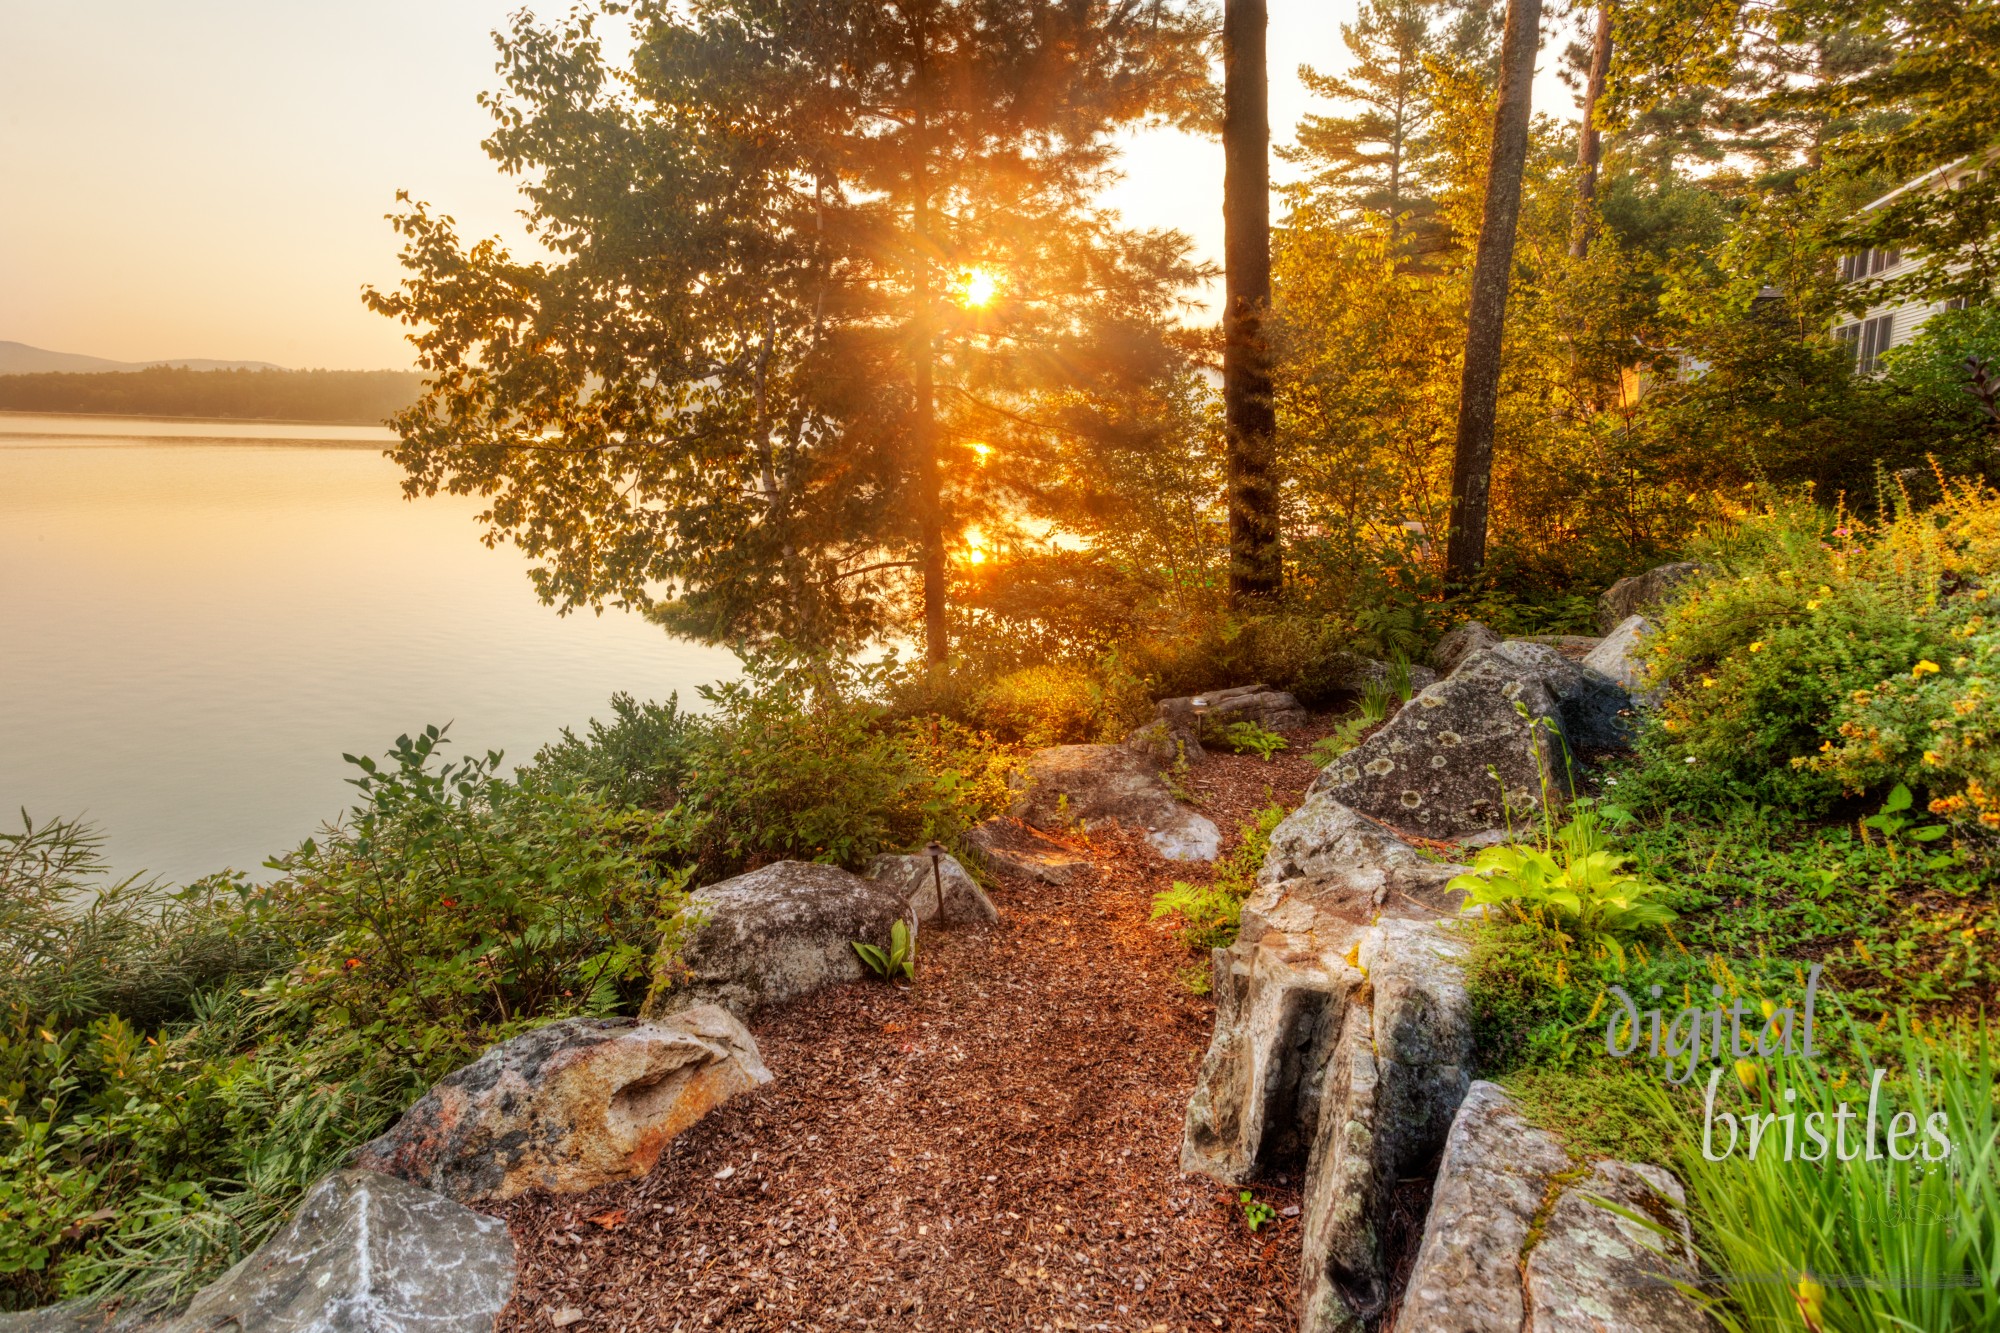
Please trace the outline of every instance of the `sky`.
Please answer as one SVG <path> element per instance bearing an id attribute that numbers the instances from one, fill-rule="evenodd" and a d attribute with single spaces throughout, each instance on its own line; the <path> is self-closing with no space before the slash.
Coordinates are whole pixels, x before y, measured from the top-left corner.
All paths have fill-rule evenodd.
<path id="1" fill-rule="evenodd" d="M 489 124 L 475 97 L 497 84 L 490 32 L 524 4 L 552 14 L 568 6 L 527 0 L 0 0 L 0 339 L 121 360 L 199 357 L 331 368 L 403 368 L 412 360 L 399 328 L 360 305 L 361 287 L 395 283 L 397 241 L 384 220 L 401 188 L 458 219 L 463 236 L 520 236 L 515 190 L 478 148 Z M 1161 130 L 1128 138 L 1125 179 L 1107 197 L 1134 225 L 1179 227 L 1207 258 L 1220 259 L 1222 155 L 1217 144 Z M 1271 115 L 1274 141 L 1282 142 L 1312 102 L 1296 79 L 1298 63 L 1340 67 L 1339 24 L 1352 18 L 1356 0 L 1270 0 Z M 1537 82 L 1537 110 L 1573 116 L 1574 100 L 1552 76 L 1553 42 Z"/>

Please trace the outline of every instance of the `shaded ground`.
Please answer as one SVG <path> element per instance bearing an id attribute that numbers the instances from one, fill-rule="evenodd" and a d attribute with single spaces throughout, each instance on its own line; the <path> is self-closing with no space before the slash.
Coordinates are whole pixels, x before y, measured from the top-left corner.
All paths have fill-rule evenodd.
<path id="1" fill-rule="evenodd" d="M 1212 1027 L 1213 1008 L 1174 979 L 1190 958 L 1148 914 L 1152 894 L 1196 867 L 1163 863 L 1138 839 L 1118 834 L 1072 843 L 1096 868 L 1058 889 L 1003 876 L 994 895 L 1003 919 L 991 928 L 958 927 L 927 939 L 914 990 L 871 981 L 830 989 L 765 1017 L 752 1027 L 775 1082 L 723 1108 L 677 1140 L 650 1178 L 563 1200 L 534 1197 L 502 1208 L 521 1253 L 517 1293 L 502 1330 L 889 1329 L 1294 1329 L 1298 1180 L 1259 1184 L 1256 1195 L 1281 1215 L 1253 1235 L 1235 1193 L 1178 1171 L 1183 1108 Z M 1304 756 L 1315 729 L 1274 762 L 1214 755 L 1194 767 L 1187 784 L 1227 836 L 1273 797 L 1292 807 L 1315 771 Z"/>

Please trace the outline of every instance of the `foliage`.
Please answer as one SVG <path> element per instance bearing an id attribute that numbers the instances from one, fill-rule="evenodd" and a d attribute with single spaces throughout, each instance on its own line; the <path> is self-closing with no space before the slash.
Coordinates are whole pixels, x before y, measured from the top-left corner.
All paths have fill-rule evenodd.
<path id="1" fill-rule="evenodd" d="M 559 739 L 539 751 L 531 766 L 545 782 L 589 787 L 613 806 L 638 806 L 663 809 L 672 803 L 672 794 L 688 781 L 695 749 L 707 724 L 700 715 L 681 709 L 677 694 L 664 702 L 640 702 L 621 692 L 611 698 L 612 720 L 592 719 L 582 737 L 566 726 Z"/>
<path id="2" fill-rule="evenodd" d="M 102 836 L 77 820 L 50 820 L 37 825 L 24 814 L 20 833 L 0 833 L 0 1012 L 25 1012 L 60 1023 L 112 1012 L 143 1028 L 184 1017 L 197 996 L 240 979 L 263 975 L 283 954 L 267 930 L 246 926 L 234 910 L 234 882 L 217 876 L 176 893 L 135 877 L 113 882 L 101 852 Z"/>
<path id="3" fill-rule="evenodd" d="M 1672 686 L 1660 722 L 1644 746 L 1670 775 L 1675 762 L 1691 770 L 1683 777 L 1666 777 L 1657 790 L 1684 799 L 1750 799 L 1807 811 L 1822 809 L 1841 791 L 1830 764 L 1815 761 L 1839 743 L 1837 718 L 1846 704 L 1890 678 L 1906 679 L 1919 662 L 1953 660 L 1952 624 L 1940 607 L 1940 580 L 1954 562 L 1951 540 L 1933 517 L 1905 511 L 1876 528 L 1796 502 L 1775 501 L 1752 512 L 1703 558 L 1710 571 L 1673 604 L 1653 645 L 1655 678 Z"/>
<path id="4" fill-rule="evenodd" d="M 1661 901 L 1662 887 L 1627 871 L 1632 857 L 1612 851 L 1603 821 L 1628 817 L 1620 807 L 1597 807 L 1586 798 L 1573 803 L 1570 822 L 1544 839 L 1541 846 L 1509 843 L 1487 848 L 1476 854 L 1471 872 L 1455 877 L 1448 887 L 1466 892 L 1467 906 L 1511 908 L 1517 916 L 1547 921 L 1587 948 L 1599 943 L 1621 955 L 1620 938 L 1670 923 L 1676 914 Z"/>
<path id="5" fill-rule="evenodd" d="M 1947 485 L 1945 499 L 1923 515 L 1905 514 L 1877 533 L 1862 535 L 1872 566 L 1892 561 L 1931 582 L 1918 613 L 1927 633 L 1916 656 L 1896 659 L 1871 679 L 1851 681 L 1854 687 L 1832 702 L 1820 751 L 1794 762 L 1798 768 L 1837 780 L 1845 789 L 1860 790 L 1895 783 L 1929 790 L 1931 812 L 1989 829 L 2000 828 L 2000 704 L 1992 694 L 2000 669 L 2000 625 L 1990 616 L 1992 579 L 2000 570 L 2000 495 L 1972 485 Z"/>
<path id="6" fill-rule="evenodd" d="M 1881 360 L 1887 383 L 1895 389 L 1934 403 L 1940 416 L 1956 416 L 1983 429 L 1990 438 L 1992 420 L 1969 390 L 1968 357 L 1988 360 L 2000 354 L 2000 305 L 1984 304 L 1934 313 L 1908 343 L 1886 350 Z"/>
<path id="7" fill-rule="evenodd" d="M 857 954 L 873 974 L 885 980 L 891 980 L 899 973 L 914 982 L 917 957 L 917 942 L 907 923 L 899 917 L 892 925 L 890 946 L 886 949 L 868 942 L 856 941 L 852 945 Z"/>
<path id="8" fill-rule="evenodd" d="M 384 761 L 354 757 L 360 799 L 344 821 L 271 863 L 277 877 L 261 886 L 219 878 L 167 898 L 124 887 L 88 906 L 67 897 L 96 866 L 93 838 L 74 824 L 32 826 L 5 845 L 7 924 L 0 947 L 30 951 L 50 973 L 82 980 L 51 989 L 30 966 L 9 981 L 0 1013 L 0 1304 L 17 1306 L 122 1288 L 146 1300 L 187 1293 L 263 1238 L 311 1183 L 390 1121 L 430 1084 L 492 1043 L 552 1017 L 636 1010 L 664 937 L 670 945 L 683 882 L 661 814 L 606 805 L 591 789 L 525 774 L 516 782 L 497 776 L 498 755 L 441 764 L 442 730 L 399 739 Z"/>
<path id="9" fill-rule="evenodd" d="M 1128 690 L 1109 689 L 1100 673 L 1063 663 L 1026 667 L 993 681 L 980 693 L 979 719 L 995 736 L 1033 749 L 1069 743 L 1114 740 L 1134 723 L 1145 698 Z"/>
<path id="10" fill-rule="evenodd" d="M 1239 1192 L 1239 1201 L 1247 1228 L 1254 1233 L 1277 1217 L 1276 1210 L 1271 1205 L 1255 1199 L 1252 1191 L 1244 1190 Z"/>
<path id="11" fill-rule="evenodd" d="M 1363 714 L 1345 719 L 1336 725 L 1334 732 L 1316 741 L 1311 750 L 1312 761 L 1317 767 L 1324 768 L 1358 744 L 1369 727 L 1382 719 Z"/>
<path id="12" fill-rule="evenodd" d="M 1177 939 L 1186 949 L 1203 951 L 1229 946 L 1236 938 L 1242 903 L 1254 889 L 1273 832 L 1287 812 L 1275 803 L 1259 813 L 1254 824 L 1243 825 L 1239 844 L 1213 867 L 1211 880 L 1202 886 L 1176 880 L 1170 888 L 1154 896 L 1150 919 L 1178 918 Z"/>
<path id="13" fill-rule="evenodd" d="M 917 723 L 890 725 L 879 697 L 887 668 L 863 668 L 808 657 L 753 660 L 743 681 L 700 687 L 712 715 L 693 728 L 682 780 L 668 791 L 667 821 L 674 843 L 710 877 L 775 860 L 800 859 L 857 867 L 876 854 L 936 838 L 948 840 L 1004 804 L 1005 755 L 990 739 L 962 728 Z"/>
<path id="14" fill-rule="evenodd" d="M 547 786 L 531 773 L 512 783 L 497 776 L 498 753 L 432 766 L 445 733 L 430 726 L 415 738 L 400 736 L 383 765 L 368 756 L 346 758 L 362 772 L 353 782 L 363 796 L 346 821 L 271 863 L 283 878 L 250 900 L 297 956 L 291 969 L 264 989 L 274 1011 L 325 1033 L 350 1028 L 362 1039 L 396 1042 L 417 1031 L 424 1065 L 463 1063 L 528 1015 L 615 1012 L 642 999 L 661 925 L 678 912 L 686 873 L 670 867 L 660 818 L 648 811 L 612 808 L 587 792 Z"/>
<path id="15" fill-rule="evenodd" d="M 414 203 L 395 217 L 407 278 L 396 290 L 366 292 L 370 307 L 408 326 L 427 380 L 423 401 L 395 419 L 408 494 L 480 494 L 488 541 L 512 541 L 534 559 L 537 591 L 564 610 L 609 604 L 644 608 L 680 632 L 725 642 L 848 648 L 944 613 L 949 562 L 972 560 L 976 541 L 1041 492 L 1051 456 L 1100 444 L 1129 458 L 1154 403 L 1188 382 L 1172 323 L 1180 288 L 1206 275 L 1178 233 L 1124 231 L 1110 212 L 1077 207 L 1109 166 L 1118 127 L 1150 118 L 1189 120 L 1207 112 L 1205 15 L 1181 4 L 1043 9 L 952 1 L 916 12 L 852 0 L 707 0 L 691 6 L 601 4 L 545 24 L 523 11 L 497 39 L 505 89 L 484 99 L 495 120 L 486 152 L 522 184 L 530 233 L 548 259 L 520 260 L 495 241 L 466 244 L 449 218 Z"/>
<path id="16" fill-rule="evenodd" d="M 1891 1107 L 1923 1128 L 1935 1113 L 1944 1116 L 1953 1153 L 1941 1162 L 1919 1155 L 1905 1162 L 1875 1146 L 1846 1160 L 1800 1163 L 1768 1149 L 1753 1159 L 1743 1149 L 1714 1162 L 1700 1150 L 1704 1111 L 1655 1087 L 1650 1110 L 1679 1126 L 1682 1145 L 1675 1164 L 1685 1182 L 1696 1239 L 1707 1265 L 1717 1272 L 1783 1276 L 1783 1280 L 1731 1283 L 1714 1311 L 1730 1330 L 1792 1330 L 1802 1325 L 1843 1333 L 1890 1328 L 1970 1333 L 2000 1322 L 2000 1299 L 1992 1276 L 2000 1270 L 2000 1121 L 1994 1093 L 2000 1070 L 1984 1030 L 1907 1023 L 1891 1034 L 1880 1063 L 1871 1059 L 1854 1072 L 1829 1073 L 1810 1060 L 1777 1058 L 1749 1088 L 1729 1078 L 1718 1110 L 1740 1118 L 1804 1113 L 1814 1107 L 1830 1121 L 1837 1102 L 1868 1102 L 1876 1068 L 1890 1075 L 1880 1087 L 1885 1132 Z"/>
<path id="17" fill-rule="evenodd" d="M 1276 753 L 1289 747 L 1289 742 L 1282 736 L 1255 722 L 1234 722 L 1221 728 L 1221 739 L 1236 753 L 1253 753 L 1267 762 L 1273 759 Z"/>

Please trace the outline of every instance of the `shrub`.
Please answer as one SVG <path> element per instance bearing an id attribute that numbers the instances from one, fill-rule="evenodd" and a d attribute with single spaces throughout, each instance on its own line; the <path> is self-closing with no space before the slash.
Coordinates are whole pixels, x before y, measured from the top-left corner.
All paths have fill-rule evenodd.
<path id="1" fill-rule="evenodd" d="M 1810 763 L 1835 736 L 1836 714 L 1857 692 L 1947 654 L 1951 627 L 1937 611 L 1946 553 L 1931 519 L 1906 513 L 1877 530 L 1800 503 L 1786 503 L 1747 517 L 1725 543 L 1703 557 L 1712 568 L 1668 612 L 1653 645 L 1655 679 L 1672 684 L 1657 728 L 1641 743 L 1659 784 L 1648 793 L 1684 802 L 1747 799 L 1804 812 L 1822 809 L 1840 793 L 1842 782 Z M 1673 773 L 1676 761 L 1693 772 Z"/>
<path id="2" fill-rule="evenodd" d="M 595 789 L 610 805 L 664 808 L 671 803 L 671 794 L 686 781 L 696 744 L 702 737 L 705 720 L 680 708 L 678 697 L 642 703 L 621 692 L 611 699 L 612 721 L 590 720 L 584 737 L 565 727 L 559 740 L 542 748 L 531 765 L 543 779 L 555 784 L 570 783 Z"/>
<path id="3" fill-rule="evenodd" d="M 265 988 L 274 1013 L 295 1015 L 319 1034 L 349 1026 L 368 1039 L 416 1041 L 413 1029 L 436 1030 L 437 1059 L 455 1063 L 499 1039 L 524 1018 L 576 1012 L 607 1013 L 640 1001 L 661 927 L 679 910 L 686 873 L 672 865 L 658 814 L 609 806 L 587 789 L 551 785 L 530 771 L 515 783 L 496 776 L 498 753 L 432 766 L 445 733 L 432 726 L 415 738 L 399 737 L 384 766 L 369 757 L 347 757 L 362 773 L 353 781 L 363 796 L 344 823 L 270 863 L 283 877 L 253 897 L 251 905 L 291 947 L 297 962 Z"/>
<path id="4" fill-rule="evenodd" d="M 998 737 L 1030 748 L 1115 739 L 1135 718 L 1128 718 L 1091 671 L 1074 665 L 1048 664 L 1027 667 L 994 680 L 979 695 L 978 710 L 982 723 Z"/>
<path id="5" fill-rule="evenodd" d="M 824 660 L 752 662 L 742 682 L 700 688 L 714 715 L 693 731 L 683 778 L 668 792 L 674 801 L 667 815 L 673 839 L 707 878 L 772 861 L 798 858 L 856 868 L 879 852 L 903 849 L 934 837 L 949 838 L 1005 805 L 1006 755 L 989 737 L 952 724 L 912 722 L 892 726 L 880 697 L 886 671 Z"/>

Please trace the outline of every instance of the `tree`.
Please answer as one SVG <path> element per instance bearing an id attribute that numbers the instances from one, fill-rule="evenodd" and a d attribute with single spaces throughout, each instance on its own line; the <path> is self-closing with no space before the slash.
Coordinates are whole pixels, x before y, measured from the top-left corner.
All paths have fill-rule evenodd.
<path id="1" fill-rule="evenodd" d="M 416 205 L 397 217 L 408 276 L 394 293 L 368 292 L 371 306 L 408 324 L 430 382 L 424 400 L 397 419 L 407 492 L 483 494 L 487 542 L 512 541 L 540 560 L 535 583 L 560 609 L 630 605 L 699 638 L 851 645 L 915 619 L 934 663 L 948 651 L 948 559 L 966 531 L 1000 512 L 1019 473 L 998 442 L 1048 447 L 1038 404 L 1092 348 L 1115 341 L 1120 366 L 1141 377 L 1171 370 L 1166 324 L 1178 286 L 1198 276 L 1175 234 L 1133 235 L 1084 203 L 1112 166 L 1111 130 L 1145 116 L 1193 117 L 1203 109 L 1205 18 L 1198 9 L 1125 0 L 1053 6 L 1014 1 L 702 0 L 636 7 L 630 69 L 608 64 L 589 12 L 546 29 L 524 14 L 499 41 L 507 90 L 488 100 L 497 123 L 487 151 L 524 182 L 530 226 L 551 259 L 518 262 L 493 242 L 463 246 L 450 221 Z"/>
<path id="2" fill-rule="evenodd" d="M 1782 0 L 1766 5 L 1739 0 L 1665 0 L 1631 12 L 1612 77 L 1612 123 L 1638 128 L 1670 107 L 1706 103 L 1712 121 L 1727 121 L 1718 149 L 1756 157 L 1788 187 L 1820 190 L 1837 199 L 1858 181 L 1874 194 L 1966 160 L 1975 168 L 1947 189 L 1917 188 L 1866 214 L 1856 212 L 1838 248 L 1901 248 L 1937 257 L 1891 285 L 1859 288 L 1854 299 L 1874 303 L 1888 297 L 1989 299 L 2000 278 L 2000 176 L 1976 168 L 2000 147 L 2000 11 L 1990 4 L 1924 0 Z"/>
<path id="3" fill-rule="evenodd" d="M 1224 393 L 1227 432 L 1231 603 L 1237 606 L 1277 593 L 1282 583 L 1278 490 L 1275 472 L 1275 419 L 1266 326 L 1270 304 L 1269 135 L 1266 60 L 1267 15 L 1264 0 L 1225 0 L 1223 39 L 1225 74 L 1223 133 L 1225 156 L 1225 290 Z"/>
<path id="4" fill-rule="evenodd" d="M 1359 106 L 1351 115 L 1308 114 L 1299 123 L 1296 145 L 1279 150 L 1283 158 L 1307 167 L 1310 174 L 1293 192 L 1315 198 L 1336 212 L 1382 219 L 1393 245 L 1413 222 L 1421 226 L 1426 204 L 1411 167 L 1415 141 L 1427 121 L 1430 79 L 1426 61 L 1433 48 L 1428 0 L 1367 0 L 1354 22 L 1341 25 L 1342 40 L 1351 58 L 1347 74 L 1331 76 L 1301 65 L 1300 79 L 1312 93 Z"/>
<path id="5" fill-rule="evenodd" d="M 1503 334 L 1523 176 L 1528 149 L 1534 64 L 1539 42 L 1540 0 L 1510 0 L 1502 42 L 1502 62 L 1483 215 L 1472 278 L 1452 478 L 1452 509 L 1446 561 L 1447 576 L 1459 582 L 1470 579 L 1484 562 Z"/>
<path id="6" fill-rule="evenodd" d="M 1579 176 L 1576 213 L 1571 249 L 1572 257 L 1580 259 L 1587 257 L 1594 221 L 1594 210 L 1602 151 L 1601 133 L 1595 119 L 1609 69 L 1613 46 L 1611 10 L 1601 5 L 1597 10 L 1584 93 L 1580 106 L 1578 153 Z"/>

